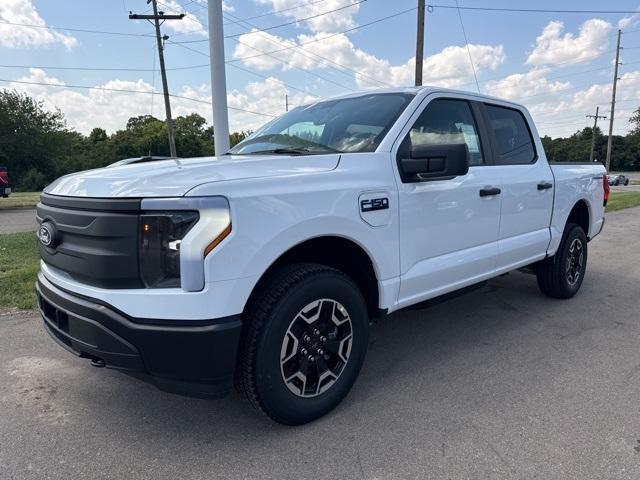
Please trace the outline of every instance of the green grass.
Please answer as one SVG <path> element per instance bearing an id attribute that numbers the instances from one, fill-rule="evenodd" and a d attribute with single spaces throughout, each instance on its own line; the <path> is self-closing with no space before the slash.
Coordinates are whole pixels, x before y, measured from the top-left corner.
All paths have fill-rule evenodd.
<path id="1" fill-rule="evenodd" d="M 609 198 L 606 208 L 606 212 L 610 212 L 628 208 L 638 206 L 640 206 L 640 192 L 611 192 Z"/>
<path id="2" fill-rule="evenodd" d="M 36 308 L 35 286 L 36 276 L 39 266 L 39 257 L 35 232 L 26 232 L 0 235 L 0 308 L 16 308 L 26 310 Z"/>
<path id="3" fill-rule="evenodd" d="M 40 192 L 18 192 L 10 194 L 8 198 L 0 198 L 0 210 L 5 209 L 18 208 L 31 207 L 35 207 L 39 200 L 40 196 Z"/>

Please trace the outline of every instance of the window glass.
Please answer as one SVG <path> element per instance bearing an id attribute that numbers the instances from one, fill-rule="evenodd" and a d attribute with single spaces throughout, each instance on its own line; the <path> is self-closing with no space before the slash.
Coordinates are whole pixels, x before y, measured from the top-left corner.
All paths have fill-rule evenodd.
<path id="1" fill-rule="evenodd" d="M 485 105 L 490 119 L 490 126 L 493 131 L 496 142 L 496 163 L 501 164 L 527 164 L 535 161 L 535 150 L 530 132 L 523 114 L 518 110 L 492 105 Z"/>
<path id="2" fill-rule="evenodd" d="M 412 146 L 425 145 L 466 144 L 469 152 L 469 166 L 484 164 L 479 137 L 469 103 L 463 100 L 439 99 L 429 103 L 409 132 Z"/>

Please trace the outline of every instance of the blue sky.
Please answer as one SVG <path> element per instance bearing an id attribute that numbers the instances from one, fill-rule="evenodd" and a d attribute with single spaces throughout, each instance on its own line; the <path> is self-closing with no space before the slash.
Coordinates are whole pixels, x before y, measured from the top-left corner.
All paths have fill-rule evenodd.
<path id="1" fill-rule="evenodd" d="M 382 86 L 412 84 L 416 20 L 415 9 L 354 31 L 355 27 L 416 7 L 416 0 L 224 0 L 226 45 L 231 129 L 253 129 L 284 110 L 286 93 L 293 105 L 340 93 Z M 0 78 L 13 81 L 98 87 L 106 90 L 0 82 L 0 87 L 18 88 L 42 99 L 49 108 L 59 107 L 66 115 L 70 126 L 86 133 L 98 125 L 110 131 L 123 127 L 129 116 L 152 113 L 163 118 L 162 96 L 113 91 L 161 92 L 153 33 L 150 23 L 128 20 L 128 11 L 143 13 L 149 8 L 144 0 L 1 0 L 0 5 Z M 615 133 L 625 133 L 629 114 L 640 105 L 640 15 L 497 12 L 461 10 L 462 17 L 481 92 L 520 101 L 530 108 L 542 134 L 565 136 L 590 123 L 584 116 L 599 107 L 605 116 L 610 108 L 610 87 L 617 27 L 624 27 L 621 76 Z M 163 32 L 170 36 L 166 51 L 170 93 L 184 97 L 171 99 L 176 115 L 195 111 L 210 119 L 210 90 L 207 64 L 206 0 L 166 0 L 159 7 L 168 13 L 187 12 L 186 20 L 165 23 Z M 476 91 L 475 84 L 457 10 L 435 7 L 426 14 L 425 83 Z M 637 10 L 639 1 L 545 1 L 459 0 L 460 6 L 471 7 L 602 10 Z M 455 6 L 455 0 L 438 0 L 435 5 Z M 109 31 L 110 33 L 92 33 L 66 29 Z M 267 31 L 249 34 L 256 27 Z M 81 68 L 99 68 L 115 70 L 85 70 Z"/>

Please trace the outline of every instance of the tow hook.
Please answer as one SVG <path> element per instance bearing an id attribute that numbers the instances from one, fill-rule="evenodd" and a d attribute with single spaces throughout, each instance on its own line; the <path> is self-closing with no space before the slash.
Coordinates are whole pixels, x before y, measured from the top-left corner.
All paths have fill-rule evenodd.
<path id="1" fill-rule="evenodd" d="M 91 359 L 91 362 L 90 362 L 92 366 L 98 368 L 102 368 L 106 366 L 106 364 L 103 359 L 97 358 Z"/>

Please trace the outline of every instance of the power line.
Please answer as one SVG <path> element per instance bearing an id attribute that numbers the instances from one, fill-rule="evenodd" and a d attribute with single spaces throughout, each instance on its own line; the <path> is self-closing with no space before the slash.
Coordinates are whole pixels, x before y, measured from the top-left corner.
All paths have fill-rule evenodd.
<path id="1" fill-rule="evenodd" d="M 7 65 L 1 64 L 0 68 L 15 68 L 28 69 L 33 68 L 47 70 L 59 70 L 82 71 L 119 71 L 142 72 L 146 72 L 159 71 L 159 69 L 128 68 L 124 67 L 77 67 L 53 66 L 31 65 Z M 208 67 L 210 64 L 200 64 L 196 65 L 180 67 L 166 68 L 167 71 L 184 70 Z"/>
<path id="2" fill-rule="evenodd" d="M 323 63 L 338 66 L 333 68 L 341 73 L 346 73 L 339 69 L 347 70 L 357 76 L 374 82 L 376 86 L 384 85 L 385 86 L 390 86 L 389 84 L 359 72 L 351 68 L 333 61 L 316 53 L 305 50 L 300 48 L 299 54 L 305 57 L 315 61 L 311 56 L 321 59 Z M 254 56 L 268 56 L 284 64 L 320 78 L 328 82 L 348 90 L 353 90 L 353 89 L 291 63 L 273 56 L 271 52 L 266 52 L 244 43 L 236 38 L 231 38 L 236 42 L 256 50 L 260 53 Z M 259 33 L 260 36 L 277 45 L 283 45 L 286 47 L 276 51 L 283 51 L 299 47 L 301 45 L 288 45 L 265 34 L 260 31 L 257 26 L 239 18 L 234 15 L 227 13 L 228 16 L 238 19 L 238 23 L 243 23 L 250 27 L 258 29 L 255 33 Z M 169 42 L 177 45 L 181 45 L 193 43 L 199 43 L 206 40 L 190 40 L 192 41 L 174 42 Z M 252 57 L 244 57 L 234 60 L 229 60 L 225 63 L 229 65 L 244 59 Z M 202 54 L 204 53 L 197 50 L 192 51 Z M 333 34 L 325 37 L 325 39 L 334 36 Z M 303 42 L 306 43 L 314 43 L 312 42 Z"/>
<path id="3" fill-rule="evenodd" d="M 351 3 L 340 7 L 303 18 L 259 29 L 262 31 L 266 31 L 292 25 L 309 20 L 346 9 L 365 2 L 366 0 L 357 0 Z M 234 24 L 246 21 L 248 19 L 258 18 L 259 16 L 254 17 L 249 17 L 246 19 L 239 19 L 235 22 L 229 22 L 224 25 L 230 24 Z M 206 30 L 204 29 L 201 29 L 188 32 L 183 32 L 183 34 L 194 33 Z M 232 38 L 245 34 L 243 33 L 239 34 L 225 36 L 224 38 Z M 189 43 L 205 42 L 209 39 L 198 40 L 190 41 Z M 279 10 L 277 13 L 293 9 L 293 8 Z M 171 7 L 167 7 L 174 11 Z M 299 6 L 294 8 L 299 8 Z"/>
<path id="4" fill-rule="evenodd" d="M 115 92 L 133 94 L 162 95 L 164 94 L 160 92 L 135 90 L 93 86 L 69 84 L 57 84 L 42 82 L 2 79 L 0 77 L 0 82 L 54 87 L 65 88 L 73 88 Z M 272 117 L 274 118 L 278 116 L 277 114 L 272 114 L 245 109 L 238 107 L 227 106 L 230 109 L 262 116 Z M 211 101 L 204 100 L 175 94 L 169 94 L 170 97 L 182 99 L 205 104 L 211 105 Z"/>
<path id="5" fill-rule="evenodd" d="M 349 8 L 365 2 L 366 0 L 357 0 L 357 1 L 341 7 L 327 11 L 307 17 L 288 22 L 283 23 L 259 29 L 263 32 L 283 27 L 292 25 L 322 16 Z M 238 34 L 227 35 L 223 38 L 232 38 L 246 34 L 242 33 Z"/>
<path id="6" fill-rule="evenodd" d="M 464 10 L 483 11 L 517 12 L 534 13 L 566 13 L 570 14 L 574 13 L 579 14 L 637 14 L 638 10 L 571 10 L 549 9 L 532 9 L 510 8 L 488 7 L 467 7 L 463 6 L 459 7 L 450 5 L 428 4 L 427 7 L 434 8 L 451 9 L 455 9 L 459 8 Z"/>
<path id="7" fill-rule="evenodd" d="M 244 68 L 238 66 L 233 64 L 229 64 L 229 62 L 225 62 L 233 67 L 251 74 L 264 79 L 268 79 L 270 77 L 265 76 Z M 168 41 L 169 45 L 170 44 L 176 45 L 193 52 L 208 57 L 208 54 L 187 46 L 185 45 L 178 44 L 175 42 Z M 308 92 L 292 85 L 286 83 L 279 80 L 283 85 L 293 90 L 299 91 L 306 94 L 310 94 Z M 329 81 L 331 80 L 325 79 Z"/>
<path id="8" fill-rule="evenodd" d="M 310 6 L 327 1 L 325 0 L 318 0 L 314 2 L 307 2 L 292 7 L 286 8 L 279 10 L 274 10 L 270 12 L 262 14 L 249 17 L 245 17 L 241 19 L 242 21 L 251 20 L 268 16 L 274 15 L 293 10 L 308 6 Z M 232 22 L 228 22 L 223 25 L 229 25 L 238 23 L 238 21 L 234 21 Z"/>
<path id="9" fill-rule="evenodd" d="M 382 17 L 370 22 L 363 24 L 341 31 L 330 34 L 322 37 L 288 46 L 285 48 L 274 50 L 260 54 L 237 58 L 229 61 L 230 62 L 236 62 L 258 57 L 269 54 L 277 53 L 279 52 L 301 47 L 310 44 L 325 41 L 330 38 L 357 30 L 405 14 L 414 11 L 418 7 L 414 7 L 399 11 L 393 14 Z"/>
<path id="10" fill-rule="evenodd" d="M 472 57 L 470 50 L 469 44 L 463 22 L 461 11 L 457 0 L 455 0 L 459 19 L 464 38 L 469 59 L 478 93 L 480 93 L 480 89 L 476 72 Z"/>
<path id="11" fill-rule="evenodd" d="M 41 25 L 29 24 L 12 22 L 0 20 L 0 24 L 4 24 L 16 26 L 20 26 L 24 27 L 45 29 L 57 31 L 67 31 L 85 33 L 99 34 L 120 36 L 143 37 L 150 38 L 154 38 L 154 35 L 146 34 L 139 34 L 123 32 L 106 31 L 76 28 L 60 27 Z"/>
<path id="12" fill-rule="evenodd" d="M 387 83 L 364 74 L 344 65 L 338 63 L 316 53 L 300 48 L 298 52 L 301 55 L 307 58 L 314 60 L 311 56 L 322 60 L 324 64 L 334 65 L 340 68 L 332 67 L 333 68 L 341 73 L 346 73 L 340 69 L 348 71 L 357 76 L 366 79 L 376 82 L 376 86 L 382 85 L 389 86 Z M 260 50 L 251 45 L 242 42 L 235 38 L 233 40 L 239 43 L 280 61 L 281 60 L 269 53 Z M 260 36 L 277 45 L 281 45 L 286 47 L 290 46 L 282 42 L 260 32 Z M 251 27 L 257 27 L 250 22 L 243 21 L 243 23 Z M 230 17 L 237 18 L 234 15 L 228 14 Z M 348 89 L 350 87 L 342 87 Z"/>
<path id="13" fill-rule="evenodd" d="M 272 55 L 268 55 L 269 57 L 274 59 L 279 62 L 301 71 L 305 73 L 316 77 L 340 87 L 352 91 L 356 90 L 350 87 L 334 81 L 317 73 L 310 70 L 305 69 L 294 64 L 278 58 Z M 236 39 L 234 39 L 237 43 L 254 49 L 260 52 L 262 51 L 252 46 L 242 42 Z M 234 67 L 238 67 L 235 64 L 226 62 Z"/>

